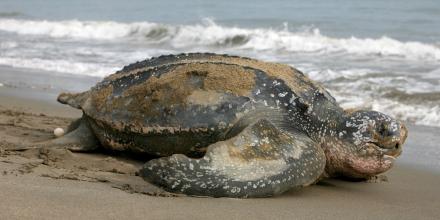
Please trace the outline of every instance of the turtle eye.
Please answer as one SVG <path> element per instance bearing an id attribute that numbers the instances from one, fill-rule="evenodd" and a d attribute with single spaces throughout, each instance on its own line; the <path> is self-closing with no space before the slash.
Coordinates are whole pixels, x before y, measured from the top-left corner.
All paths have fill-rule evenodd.
<path id="1" fill-rule="evenodd" d="M 378 131 L 379 134 L 383 137 L 385 137 L 389 135 L 389 132 L 388 125 L 384 123 L 382 123 L 379 128 Z"/>

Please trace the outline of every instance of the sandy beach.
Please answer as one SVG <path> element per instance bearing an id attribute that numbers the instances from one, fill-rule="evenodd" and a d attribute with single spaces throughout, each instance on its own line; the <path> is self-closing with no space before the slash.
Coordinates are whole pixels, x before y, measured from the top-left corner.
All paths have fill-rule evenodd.
<path id="1" fill-rule="evenodd" d="M 100 219 L 269 219 L 437 219 L 440 215 L 440 191 L 438 187 L 440 176 L 438 172 L 426 170 L 416 166 L 399 163 L 390 171 L 386 173 L 386 180 L 379 180 L 375 182 L 352 182 L 330 179 L 300 190 L 289 192 L 279 197 L 262 199 L 244 199 L 175 197 L 145 182 L 135 174 L 144 161 L 142 158 L 133 159 L 128 155 L 120 155 L 108 152 L 76 153 L 61 149 L 35 149 L 19 152 L 7 152 L 7 148 L 14 148 L 23 144 L 53 138 L 53 129 L 57 127 L 66 128 L 71 121 L 80 116 L 81 112 L 60 104 L 56 104 L 51 95 L 26 98 L 27 94 L 39 94 L 36 92 L 2 86 L 0 92 L 0 219 L 83 219 L 87 218 Z M 426 130 L 412 134 L 411 130 L 419 130 L 418 126 L 411 126 L 409 144 L 416 144 L 424 138 L 421 134 L 434 137 L 435 130 Z M 415 146 L 405 146 L 411 148 Z"/>
<path id="2" fill-rule="evenodd" d="M 119 1 L 0 0 L 0 220 L 7 219 L 235 219 L 440 219 L 440 27 L 440 1 L 389 0 L 385 1 L 285 1 L 246 0 L 238 1 Z M 396 123 L 372 122 L 377 116 L 373 113 L 360 113 L 341 123 L 335 109 L 324 100 L 333 100 L 343 109 L 362 109 L 380 112 L 406 123 L 409 132 L 401 154 L 392 169 L 372 180 L 355 182 L 339 179 L 326 179 L 305 188 L 289 191 L 277 197 L 253 199 L 203 198 L 171 194 L 143 180 L 137 172 L 152 156 L 100 149 L 82 153 L 43 144 L 31 149 L 25 147 L 55 138 L 54 129 L 62 128 L 66 131 L 71 123 L 82 116 L 82 111 L 56 102 L 57 96 L 62 92 L 84 92 L 115 72 L 123 73 L 116 83 L 111 85 L 114 94 L 122 94 L 118 102 L 113 102 L 109 116 L 118 125 L 117 118 L 123 118 L 127 110 L 141 108 L 137 115 L 159 113 L 153 117 L 144 118 L 148 126 L 138 123 L 130 123 L 129 129 L 180 131 L 174 140 L 196 149 L 203 146 L 197 137 L 204 142 L 218 134 L 227 121 L 221 118 L 239 119 L 229 134 L 235 132 L 258 114 L 266 115 L 266 109 L 248 117 L 240 117 L 252 108 L 261 104 L 283 110 L 273 114 L 271 122 L 292 121 L 295 126 L 280 123 L 283 127 L 296 128 L 304 113 L 313 122 L 302 127 L 313 137 L 326 133 L 338 140 L 375 144 L 390 155 L 400 149 Z M 202 64 L 187 68 L 183 65 L 171 65 L 172 60 L 192 60 L 182 54 L 194 52 L 224 54 L 289 65 L 321 85 L 330 95 L 298 75 L 290 79 L 288 68 L 259 64 L 255 76 L 237 73 L 255 70 L 240 67 L 254 62 L 241 60 L 239 66 L 224 65 L 229 58 L 207 59 L 209 71 L 199 71 Z M 265 144 L 268 150 L 261 148 L 261 158 L 269 158 L 269 166 L 254 166 L 252 152 L 247 150 L 243 159 L 251 161 L 243 173 L 236 173 L 234 162 L 209 164 L 227 168 L 226 174 L 234 173 L 234 179 L 254 180 L 260 169 L 278 174 L 280 156 L 308 161 L 313 167 L 310 157 L 303 156 L 302 145 L 291 154 L 272 154 L 271 145 Z M 190 140 L 180 128 L 195 128 L 204 132 Z M 186 71 L 184 78 L 160 77 L 166 72 L 176 72 L 178 67 Z M 348 154 L 348 166 L 373 169 L 372 162 L 353 163 Z M 98 95 L 98 106 L 107 97 L 110 86 Z M 174 107 L 174 99 L 179 106 L 184 98 L 188 99 L 182 111 Z M 198 92 L 205 90 L 205 80 L 212 89 L 205 96 Z M 124 138 L 119 142 L 130 143 L 140 139 L 130 135 L 130 140 Z M 371 155 L 370 149 L 359 149 L 358 154 Z M 151 105 L 155 100 L 160 100 L 167 105 Z M 216 63 L 214 78 L 209 68 Z M 127 72 L 137 72 L 137 76 L 126 76 Z M 158 146 L 164 149 L 164 142 L 158 141 Z M 195 171 L 193 164 L 189 163 L 188 168 Z M 266 138 L 251 138 L 266 142 Z M 124 104 L 120 111 L 114 110 Z M 291 139 L 280 139 L 282 143 Z"/>

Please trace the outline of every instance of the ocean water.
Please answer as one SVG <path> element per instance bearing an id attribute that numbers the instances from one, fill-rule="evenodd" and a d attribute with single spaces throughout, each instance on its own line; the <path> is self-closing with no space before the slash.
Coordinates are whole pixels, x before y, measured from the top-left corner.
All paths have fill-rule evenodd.
<path id="1" fill-rule="evenodd" d="M 440 127 L 440 2 L 436 0 L 418 0 L 360 1 L 346 0 L 324 1 L 280 1 L 244 0 L 206 1 L 144 1 L 138 0 L 126 1 L 106 0 L 89 1 L 33 0 L 0 0 L 0 65 L 21 68 L 68 75 L 79 75 L 87 77 L 104 77 L 132 62 L 164 54 L 187 52 L 212 52 L 233 54 L 289 64 L 303 71 L 311 78 L 321 82 L 344 107 L 358 107 L 378 110 L 415 124 Z M 23 83 L 7 80 L 12 77 L 0 77 L 0 86 L 42 86 L 32 81 Z"/>

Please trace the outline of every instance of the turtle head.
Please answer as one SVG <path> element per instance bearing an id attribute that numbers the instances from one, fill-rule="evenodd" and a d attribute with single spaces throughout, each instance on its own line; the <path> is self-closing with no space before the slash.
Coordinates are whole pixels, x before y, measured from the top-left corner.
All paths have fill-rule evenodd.
<path id="1" fill-rule="evenodd" d="M 347 113 L 339 127 L 338 132 L 330 143 L 324 148 L 327 154 L 327 159 L 328 163 L 327 172 L 330 176 L 342 176 L 350 178 L 367 178 L 384 172 L 391 168 L 395 160 L 402 152 L 402 146 L 406 139 L 407 135 L 407 129 L 403 123 L 389 116 L 379 112 L 359 110 Z"/>

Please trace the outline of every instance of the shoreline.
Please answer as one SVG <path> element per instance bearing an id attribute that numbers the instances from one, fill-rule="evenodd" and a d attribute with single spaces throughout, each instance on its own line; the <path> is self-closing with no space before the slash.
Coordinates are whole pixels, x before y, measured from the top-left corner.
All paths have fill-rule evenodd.
<path id="1" fill-rule="evenodd" d="M 46 71 L 34 69 L 18 68 L 2 65 L 0 65 L 0 82 L 2 85 L 1 87 L 18 88 L 32 91 L 47 95 L 56 95 L 61 92 L 77 92 L 87 90 L 101 80 L 101 78 L 97 77 L 83 75 L 79 75 L 55 72 Z"/>
<path id="2" fill-rule="evenodd" d="M 325 180 L 315 185 L 289 192 L 277 197 L 260 199 L 201 198 L 187 197 L 168 197 L 159 190 L 156 192 L 163 197 L 146 195 L 144 190 L 151 192 L 151 187 L 134 174 L 136 169 L 142 165 L 142 161 L 133 161 L 119 155 L 107 154 L 102 152 L 86 153 L 72 153 L 64 151 L 49 151 L 44 154 L 40 151 L 29 151 L 25 153 L 7 155 L 1 153 L 1 148 L 8 146 L 0 144 L 0 199 L 0 218 L 13 219 L 49 219 L 82 218 L 105 219 L 112 218 L 153 219 L 311 219 L 436 219 L 440 214 L 440 192 L 437 185 L 440 181 L 440 174 L 422 167 L 398 161 L 396 166 L 386 173 L 388 181 L 375 183 L 363 182 L 350 182 L 334 179 Z M 40 95 L 31 89 L 0 87 L 0 140 L 12 143 L 30 141 L 36 141 L 53 138 L 52 129 L 57 126 L 64 127 L 75 118 L 80 117 L 81 111 L 56 103 L 55 99 L 50 100 L 43 90 Z M 410 126 L 412 132 L 405 147 L 412 150 L 404 151 L 408 158 L 415 152 L 423 150 L 423 143 L 428 142 L 434 146 L 437 142 L 425 137 L 435 137 L 436 128 L 425 128 L 417 126 Z M 30 93 L 42 97 L 25 96 Z"/>

